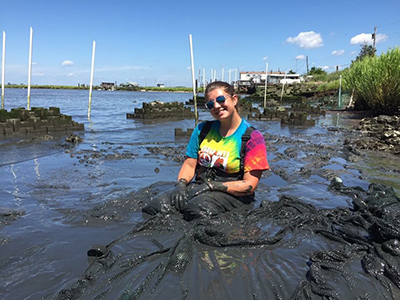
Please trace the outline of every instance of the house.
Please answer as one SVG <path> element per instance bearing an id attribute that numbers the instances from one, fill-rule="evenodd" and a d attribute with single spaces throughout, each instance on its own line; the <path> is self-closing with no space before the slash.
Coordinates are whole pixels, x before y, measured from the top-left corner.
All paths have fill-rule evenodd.
<path id="1" fill-rule="evenodd" d="M 115 90 L 116 85 L 116 81 L 115 83 L 109 82 L 102 82 L 100 85 L 100 87 L 104 90 Z"/>
<path id="2" fill-rule="evenodd" d="M 283 84 L 287 84 L 300 83 L 305 80 L 304 79 L 300 74 L 287 74 L 283 73 L 285 74 L 274 74 L 268 75 L 268 79 L 267 83 L 274 84 L 280 83 Z"/>
<path id="3" fill-rule="evenodd" d="M 165 86 L 165 84 L 161 83 L 157 84 L 157 88 L 158 87 L 164 88 Z"/>
<path id="4" fill-rule="evenodd" d="M 281 71 L 275 71 L 277 72 L 270 71 L 267 75 L 265 71 L 260 72 L 258 71 L 253 72 L 247 71 L 245 72 L 240 72 L 240 80 L 239 85 L 250 85 L 251 82 L 257 85 L 264 84 L 267 77 L 267 84 L 274 84 L 283 83 L 287 84 L 298 83 L 302 82 L 304 80 L 300 74 L 287 74 Z"/>
<path id="5" fill-rule="evenodd" d="M 121 83 L 120 86 L 126 88 L 130 88 L 139 87 L 139 83 L 135 82 L 128 82 L 124 83 Z"/>
<path id="6" fill-rule="evenodd" d="M 265 82 L 266 76 L 266 72 L 259 72 L 255 71 L 251 72 L 250 71 L 246 71 L 244 72 L 240 72 L 239 75 L 239 80 L 242 81 L 253 81 L 254 83 L 258 83 Z"/>

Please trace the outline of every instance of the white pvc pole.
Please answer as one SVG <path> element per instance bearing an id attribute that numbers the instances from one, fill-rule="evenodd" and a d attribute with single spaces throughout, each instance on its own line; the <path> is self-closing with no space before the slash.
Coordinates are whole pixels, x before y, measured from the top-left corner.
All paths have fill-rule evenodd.
<path id="1" fill-rule="evenodd" d="M 229 72 L 228 83 L 231 84 L 231 69 L 229 69 Z"/>
<path id="2" fill-rule="evenodd" d="M 205 74 L 205 68 L 203 68 L 203 92 L 205 92 L 206 85 Z"/>
<path id="3" fill-rule="evenodd" d="M 221 81 L 224 81 L 224 68 L 222 68 L 221 75 Z"/>
<path id="4" fill-rule="evenodd" d="M 264 100 L 264 110 L 266 107 L 266 103 L 267 87 L 268 71 L 268 63 L 266 63 L 266 72 L 265 85 Z"/>
<path id="5" fill-rule="evenodd" d="M 6 38 L 6 34 L 3 30 L 3 39 L 2 56 L 2 85 L 1 102 L 1 109 L 4 109 L 4 97 L 5 79 L 5 48 Z"/>
<path id="6" fill-rule="evenodd" d="M 284 88 L 286 81 L 286 73 L 285 71 L 284 81 L 282 87 L 281 96 L 280 101 L 282 102 L 284 90 Z"/>
<path id="7" fill-rule="evenodd" d="M 28 73 L 28 85 L 27 104 L 27 110 L 30 110 L 30 97 L 31 83 L 32 65 L 32 53 L 33 35 L 33 30 L 31 26 L 30 29 L 30 37 L 29 54 Z"/>
<path id="8" fill-rule="evenodd" d="M 201 68 L 199 68 L 198 79 L 198 81 L 196 85 L 197 88 L 201 87 L 201 83 L 200 79 L 202 75 L 201 74 Z"/>
<path id="9" fill-rule="evenodd" d="M 95 53 L 95 45 L 96 45 L 95 41 L 93 41 L 92 56 L 91 72 L 90 79 L 89 96 L 88 113 L 88 118 L 90 121 L 91 107 L 92 94 L 93 78 L 94 71 Z"/>
<path id="10" fill-rule="evenodd" d="M 216 70 L 214 70 L 214 81 L 216 81 Z"/>
<path id="11" fill-rule="evenodd" d="M 340 75 L 339 88 L 339 92 L 338 105 L 339 110 L 342 106 L 342 98 L 341 93 L 342 79 L 342 75 Z"/>
<path id="12" fill-rule="evenodd" d="M 194 64 L 193 51 L 192 40 L 192 36 L 193 35 L 189 34 L 190 51 L 191 59 L 191 65 L 192 77 L 193 95 L 194 104 L 195 120 L 196 126 L 198 122 L 197 104 L 196 93 L 195 79 L 194 70 Z"/>

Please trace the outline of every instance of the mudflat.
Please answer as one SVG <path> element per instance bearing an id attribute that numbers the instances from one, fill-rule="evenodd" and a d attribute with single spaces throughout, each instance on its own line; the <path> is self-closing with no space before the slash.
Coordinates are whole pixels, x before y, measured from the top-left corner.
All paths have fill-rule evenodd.
<path id="1" fill-rule="evenodd" d="M 377 145 L 382 139 L 360 123 L 360 117 L 348 113 L 330 112 L 311 127 L 283 126 L 277 121 L 253 122 L 265 136 L 271 171 L 265 172 L 258 187 L 255 205 L 210 219 L 187 222 L 178 213 L 151 217 L 141 212 L 141 208 L 156 195 L 172 186 L 184 156 L 187 138 L 165 138 L 153 133 L 158 127 L 165 131 L 189 126 L 184 122 L 158 122 L 141 126 L 139 139 L 116 138 L 118 128 L 94 139 L 95 132 L 87 126 L 84 133 L 77 132 L 74 137 L 44 135 L 39 137 L 2 142 L 0 146 L 1 208 L 0 214 L 1 274 L 0 294 L 3 299 L 89 299 L 142 298 L 233 299 L 290 299 L 324 298 L 345 299 L 350 297 L 395 298 L 400 297 L 399 264 L 399 184 L 400 162 L 395 147 L 377 148 L 368 145 Z M 101 256 L 86 255 L 94 245 L 103 245 L 106 250 Z"/>

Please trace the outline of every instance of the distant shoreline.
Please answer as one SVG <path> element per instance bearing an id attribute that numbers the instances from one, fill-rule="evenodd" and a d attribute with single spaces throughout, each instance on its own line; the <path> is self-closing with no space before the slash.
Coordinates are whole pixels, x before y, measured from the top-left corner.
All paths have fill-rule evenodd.
<path id="1" fill-rule="evenodd" d="M 176 92 L 189 93 L 193 92 L 192 88 L 188 87 L 142 87 L 137 87 L 132 88 L 120 87 L 116 88 L 112 91 L 128 91 L 149 92 Z M 77 86 L 55 85 L 33 85 L 30 89 L 62 89 L 85 90 L 89 90 L 89 87 L 85 85 L 81 86 Z M 28 87 L 27 85 L 9 84 L 4 86 L 6 88 L 25 89 Z M 93 90 L 97 90 L 110 91 L 109 89 L 104 89 L 99 86 L 93 86 Z"/>

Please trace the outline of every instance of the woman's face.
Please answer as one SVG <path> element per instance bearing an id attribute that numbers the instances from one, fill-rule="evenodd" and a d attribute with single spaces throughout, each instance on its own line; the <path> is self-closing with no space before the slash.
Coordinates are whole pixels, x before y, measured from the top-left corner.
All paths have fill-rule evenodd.
<path id="1" fill-rule="evenodd" d="M 222 120 L 231 118 L 234 113 L 236 112 L 237 96 L 235 95 L 231 96 L 226 92 L 222 89 L 215 89 L 211 91 L 210 91 L 207 96 L 207 101 L 212 101 L 214 102 L 214 106 L 210 111 L 213 117 L 218 120 Z M 215 99 L 219 96 L 224 96 L 226 100 L 222 103 L 221 103 Z"/>

